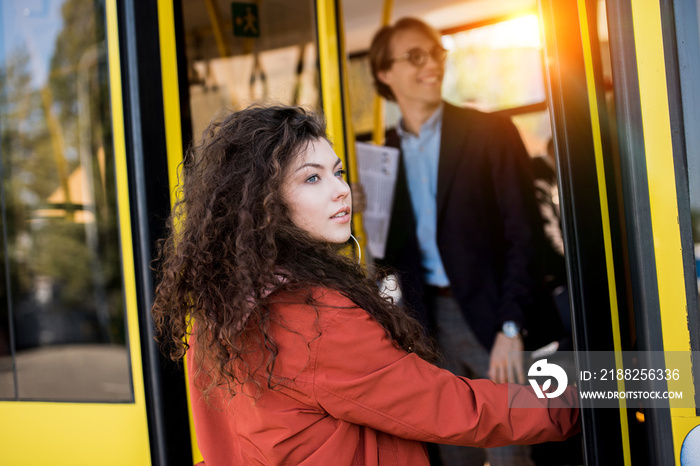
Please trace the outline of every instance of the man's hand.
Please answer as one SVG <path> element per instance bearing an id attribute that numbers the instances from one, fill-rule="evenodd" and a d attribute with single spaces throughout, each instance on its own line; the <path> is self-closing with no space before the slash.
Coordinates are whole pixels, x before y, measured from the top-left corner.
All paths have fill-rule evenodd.
<path id="1" fill-rule="evenodd" d="M 491 352 L 488 375 L 491 380 L 497 383 L 502 383 L 506 382 L 523 384 L 525 380 L 523 369 L 523 358 L 522 354 L 523 348 L 523 343 L 521 335 L 509 339 L 503 332 L 498 332 Z M 509 352 L 517 351 L 517 355 L 513 354 L 512 363 L 509 368 L 508 361 Z"/>

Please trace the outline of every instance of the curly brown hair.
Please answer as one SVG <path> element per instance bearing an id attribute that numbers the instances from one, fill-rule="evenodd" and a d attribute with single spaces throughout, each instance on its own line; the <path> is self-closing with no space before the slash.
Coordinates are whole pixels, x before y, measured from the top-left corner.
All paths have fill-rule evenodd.
<path id="1" fill-rule="evenodd" d="M 313 142 L 325 138 L 325 125 L 319 117 L 300 108 L 275 106 L 267 107 L 254 106 L 213 121 L 204 133 L 201 143 L 187 151 L 183 163 L 181 192 L 168 223 L 169 235 L 160 241 L 156 266 L 158 283 L 152 310 L 159 340 L 165 353 L 175 360 L 181 359 L 189 347 L 187 339 L 193 334 L 198 343 L 197 368 L 205 367 L 210 381 L 205 388 L 205 394 L 216 385 L 227 385 L 233 396 L 241 385 L 250 382 L 260 385 L 254 377 L 263 366 L 269 388 L 275 385 L 272 372 L 278 349 L 269 331 L 271 320 L 269 294 L 279 290 L 300 291 L 319 286 L 339 291 L 375 318 L 397 345 L 428 360 L 435 360 L 434 346 L 426 339 L 421 325 L 403 309 L 378 293 L 377 276 L 371 276 L 337 245 L 321 242 L 293 224 L 281 194 L 281 187 L 291 163 Z M 308 304 L 315 305 L 309 291 L 303 298 Z"/>

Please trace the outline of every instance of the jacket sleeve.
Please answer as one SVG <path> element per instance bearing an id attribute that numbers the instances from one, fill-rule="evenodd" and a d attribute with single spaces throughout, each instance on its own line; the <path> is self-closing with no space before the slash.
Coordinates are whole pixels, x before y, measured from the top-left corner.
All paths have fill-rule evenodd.
<path id="1" fill-rule="evenodd" d="M 501 303 L 498 310 L 499 324 L 507 320 L 515 320 L 522 326 L 526 325 L 525 314 L 532 305 L 538 282 L 532 277 L 538 277 L 539 271 L 537 264 L 537 245 L 541 241 L 540 234 L 541 222 L 535 199 L 530 158 L 519 134 L 513 123 L 503 118 L 498 118 L 493 120 L 497 128 L 494 133 L 500 136 L 493 139 L 490 150 L 491 173 L 496 191 L 496 198 L 498 210 L 503 225 L 504 237 L 507 247 L 505 251 L 505 266 L 502 287 Z"/>
<path id="2" fill-rule="evenodd" d="M 527 444 L 564 439 L 579 431 L 578 420 L 579 414 L 575 392 L 569 388 L 560 398 L 540 400 L 526 387 L 511 385 L 510 396 L 507 384 L 495 384 L 487 380 L 474 380 L 458 377 L 398 348 L 387 336 L 383 328 L 365 311 L 356 307 L 341 309 L 327 321 L 317 344 L 314 372 L 314 395 L 320 406 L 335 418 L 362 425 L 400 437 L 413 440 L 486 447 L 492 447 L 510 444 Z M 509 408 L 509 397 L 518 401 L 538 408 Z"/>

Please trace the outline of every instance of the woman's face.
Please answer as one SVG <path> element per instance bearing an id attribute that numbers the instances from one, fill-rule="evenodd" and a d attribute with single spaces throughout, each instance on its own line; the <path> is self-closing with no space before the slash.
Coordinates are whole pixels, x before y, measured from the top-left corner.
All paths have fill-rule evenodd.
<path id="1" fill-rule="evenodd" d="M 326 140 L 320 139 L 310 143 L 305 151 L 301 152 L 292 163 L 282 185 L 282 197 L 290 211 L 292 222 L 315 238 L 333 243 L 342 243 L 347 241 L 351 234 L 351 207 L 352 203 L 350 189 L 343 177 L 344 171 L 341 161 Z"/>

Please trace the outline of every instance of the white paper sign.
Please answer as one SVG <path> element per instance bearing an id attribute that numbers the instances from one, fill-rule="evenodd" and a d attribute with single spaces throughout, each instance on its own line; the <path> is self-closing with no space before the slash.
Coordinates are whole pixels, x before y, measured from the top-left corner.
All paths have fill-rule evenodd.
<path id="1" fill-rule="evenodd" d="M 391 213 L 394 189 L 398 171 L 399 149 L 360 142 L 356 142 L 356 156 L 360 181 L 365 191 L 367 206 L 363 214 L 363 222 L 367 239 L 367 243 L 370 254 L 373 258 L 384 258 Z"/>

